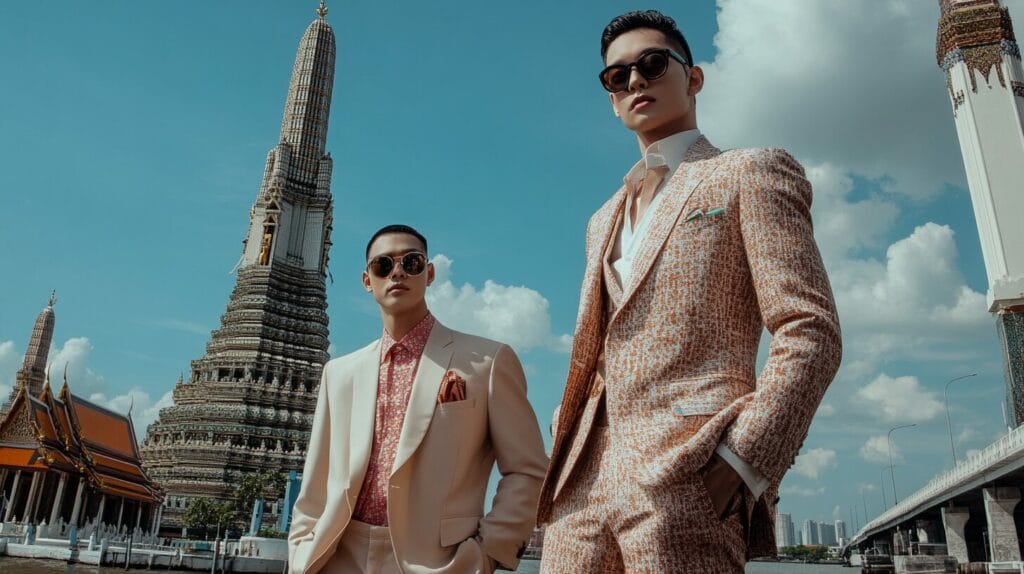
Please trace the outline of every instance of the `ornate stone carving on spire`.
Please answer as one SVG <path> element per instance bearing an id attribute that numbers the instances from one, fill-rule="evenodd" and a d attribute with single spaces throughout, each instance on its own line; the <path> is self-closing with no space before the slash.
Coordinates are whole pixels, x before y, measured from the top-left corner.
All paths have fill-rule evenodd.
<path id="1" fill-rule="evenodd" d="M 951 67 L 957 63 L 964 62 L 969 70 L 972 91 L 977 92 L 976 72 L 980 72 L 986 83 L 990 82 L 991 70 L 995 68 L 1000 85 L 1007 87 L 1001 60 L 1004 55 L 1012 56 L 1019 60 L 1021 56 L 1014 34 L 1008 10 L 995 0 L 940 0 L 941 15 L 937 34 L 936 57 L 938 63 L 948 75 Z"/>
<path id="2" fill-rule="evenodd" d="M 322 19 L 326 18 L 328 11 L 325 1 L 321 0 L 316 12 L 319 18 Z"/>
<path id="3" fill-rule="evenodd" d="M 253 472 L 298 470 L 303 466 L 322 368 L 328 357 L 328 322 L 325 284 L 333 207 L 330 187 L 332 162 L 325 150 L 335 64 L 335 36 L 325 19 L 326 7 L 322 2 L 317 19 L 311 22 L 300 40 L 285 105 L 280 141 L 268 153 L 261 186 L 249 214 L 249 225 L 235 284 L 219 327 L 212 332 L 203 357 L 192 362 L 190 376 L 179 379 L 173 390 L 174 406 L 161 410 L 158 420 L 149 427 L 141 452 L 151 474 L 169 493 L 165 524 L 177 527 L 188 500 L 200 496 L 223 500 L 230 497 L 237 477 Z M 260 449 L 263 444 L 282 444 L 282 450 Z"/>
<path id="4" fill-rule="evenodd" d="M 37 396 L 41 391 L 47 376 L 47 365 L 48 355 L 52 340 L 55 322 L 55 316 L 53 307 L 56 301 L 55 290 L 49 298 L 47 307 L 42 310 L 37 318 L 27 347 L 22 366 L 16 373 L 15 384 L 10 395 L 0 410 L 0 421 L 2 419 L 20 388 L 25 387 L 27 392 L 33 396 Z"/>

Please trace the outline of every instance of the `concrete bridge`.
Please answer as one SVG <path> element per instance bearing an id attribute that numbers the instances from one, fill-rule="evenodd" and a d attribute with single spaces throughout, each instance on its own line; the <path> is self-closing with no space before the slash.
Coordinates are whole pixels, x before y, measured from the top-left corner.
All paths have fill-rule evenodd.
<path id="1" fill-rule="evenodd" d="M 1024 484 L 1024 426 L 1020 426 L 955 468 L 936 476 L 920 489 L 868 523 L 852 537 L 844 551 L 876 552 L 893 555 L 896 563 L 898 556 L 931 554 L 953 556 L 959 563 L 976 562 L 990 562 L 989 571 L 1023 572 L 1021 528 L 1024 524 L 1024 505 L 1019 504 Z"/>

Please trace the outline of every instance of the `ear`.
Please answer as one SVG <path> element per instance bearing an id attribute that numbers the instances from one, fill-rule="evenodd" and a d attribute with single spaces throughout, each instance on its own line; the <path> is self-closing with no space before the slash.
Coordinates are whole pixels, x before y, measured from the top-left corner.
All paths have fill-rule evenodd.
<path id="1" fill-rule="evenodd" d="M 427 269 L 427 285 L 430 286 L 434 282 L 435 276 L 435 268 L 433 263 L 428 262 Z"/>
<path id="2" fill-rule="evenodd" d="M 369 274 L 364 270 L 362 273 L 362 283 L 366 291 L 372 293 L 373 290 L 372 287 Z"/>
<path id="3" fill-rule="evenodd" d="M 614 94 L 610 93 L 608 94 L 609 100 L 609 101 L 613 109 L 613 112 L 616 117 L 621 117 L 619 112 L 615 104 L 615 99 Z"/>
<path id="4" fill-rule="evenodd" d="M 691 96 L 696 96 L 702 89 L 704 82 L 704 77 L 703 70 L 698 66 L 693 66 L 691 69 L 688 80 L 687 93 Z"/>

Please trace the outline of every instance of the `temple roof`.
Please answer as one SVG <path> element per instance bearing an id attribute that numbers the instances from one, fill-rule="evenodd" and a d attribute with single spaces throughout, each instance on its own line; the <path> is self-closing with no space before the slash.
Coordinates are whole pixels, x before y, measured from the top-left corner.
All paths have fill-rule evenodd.
<path id="1" fill-rule="evenodd" d="M 164 493 L 148 476 L 142 466 L 131 416 L 117 413 L 71 393 L 66 382 L 56 397 L 47 382 L 38 397 L 33 397 L 24 389 L 19 390 L 6 417 L 0 423 L 0 466 L 22 469 L 52 469 L 86 475 L 93 487 L 103 492 L 150 502 L 160 502 Z"/>

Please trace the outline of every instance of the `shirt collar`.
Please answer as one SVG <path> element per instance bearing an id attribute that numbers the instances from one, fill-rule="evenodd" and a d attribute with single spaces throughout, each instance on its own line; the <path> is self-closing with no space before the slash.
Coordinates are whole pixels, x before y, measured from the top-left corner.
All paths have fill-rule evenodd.
<path id="1" fill-rule="evenodd" d="M 642 179 L 647 169 L 663 166 L 669 167 L 666 179 L 674 173 L 682 162 L 688 149 L 700 138 L 701 133 L 697 128 L 677 133 L 650 144 L 643 153 L 643 157 L 630 169 L 624 179 L 625 183 Z"/>
<path id="2" fill-rule="evenodd" d="M 381 351 L 380 360 L 382 364 L 394 346 L 400 345 L 412 353 L 413 356 L 420 356 L 425 348 L 428 337 L 436 321 L 432 314 L 428 311 L 427 315 L 411 330 L 399 341 L 395 341 L 391 334 L 384 328 L 381 340 Z"/>

